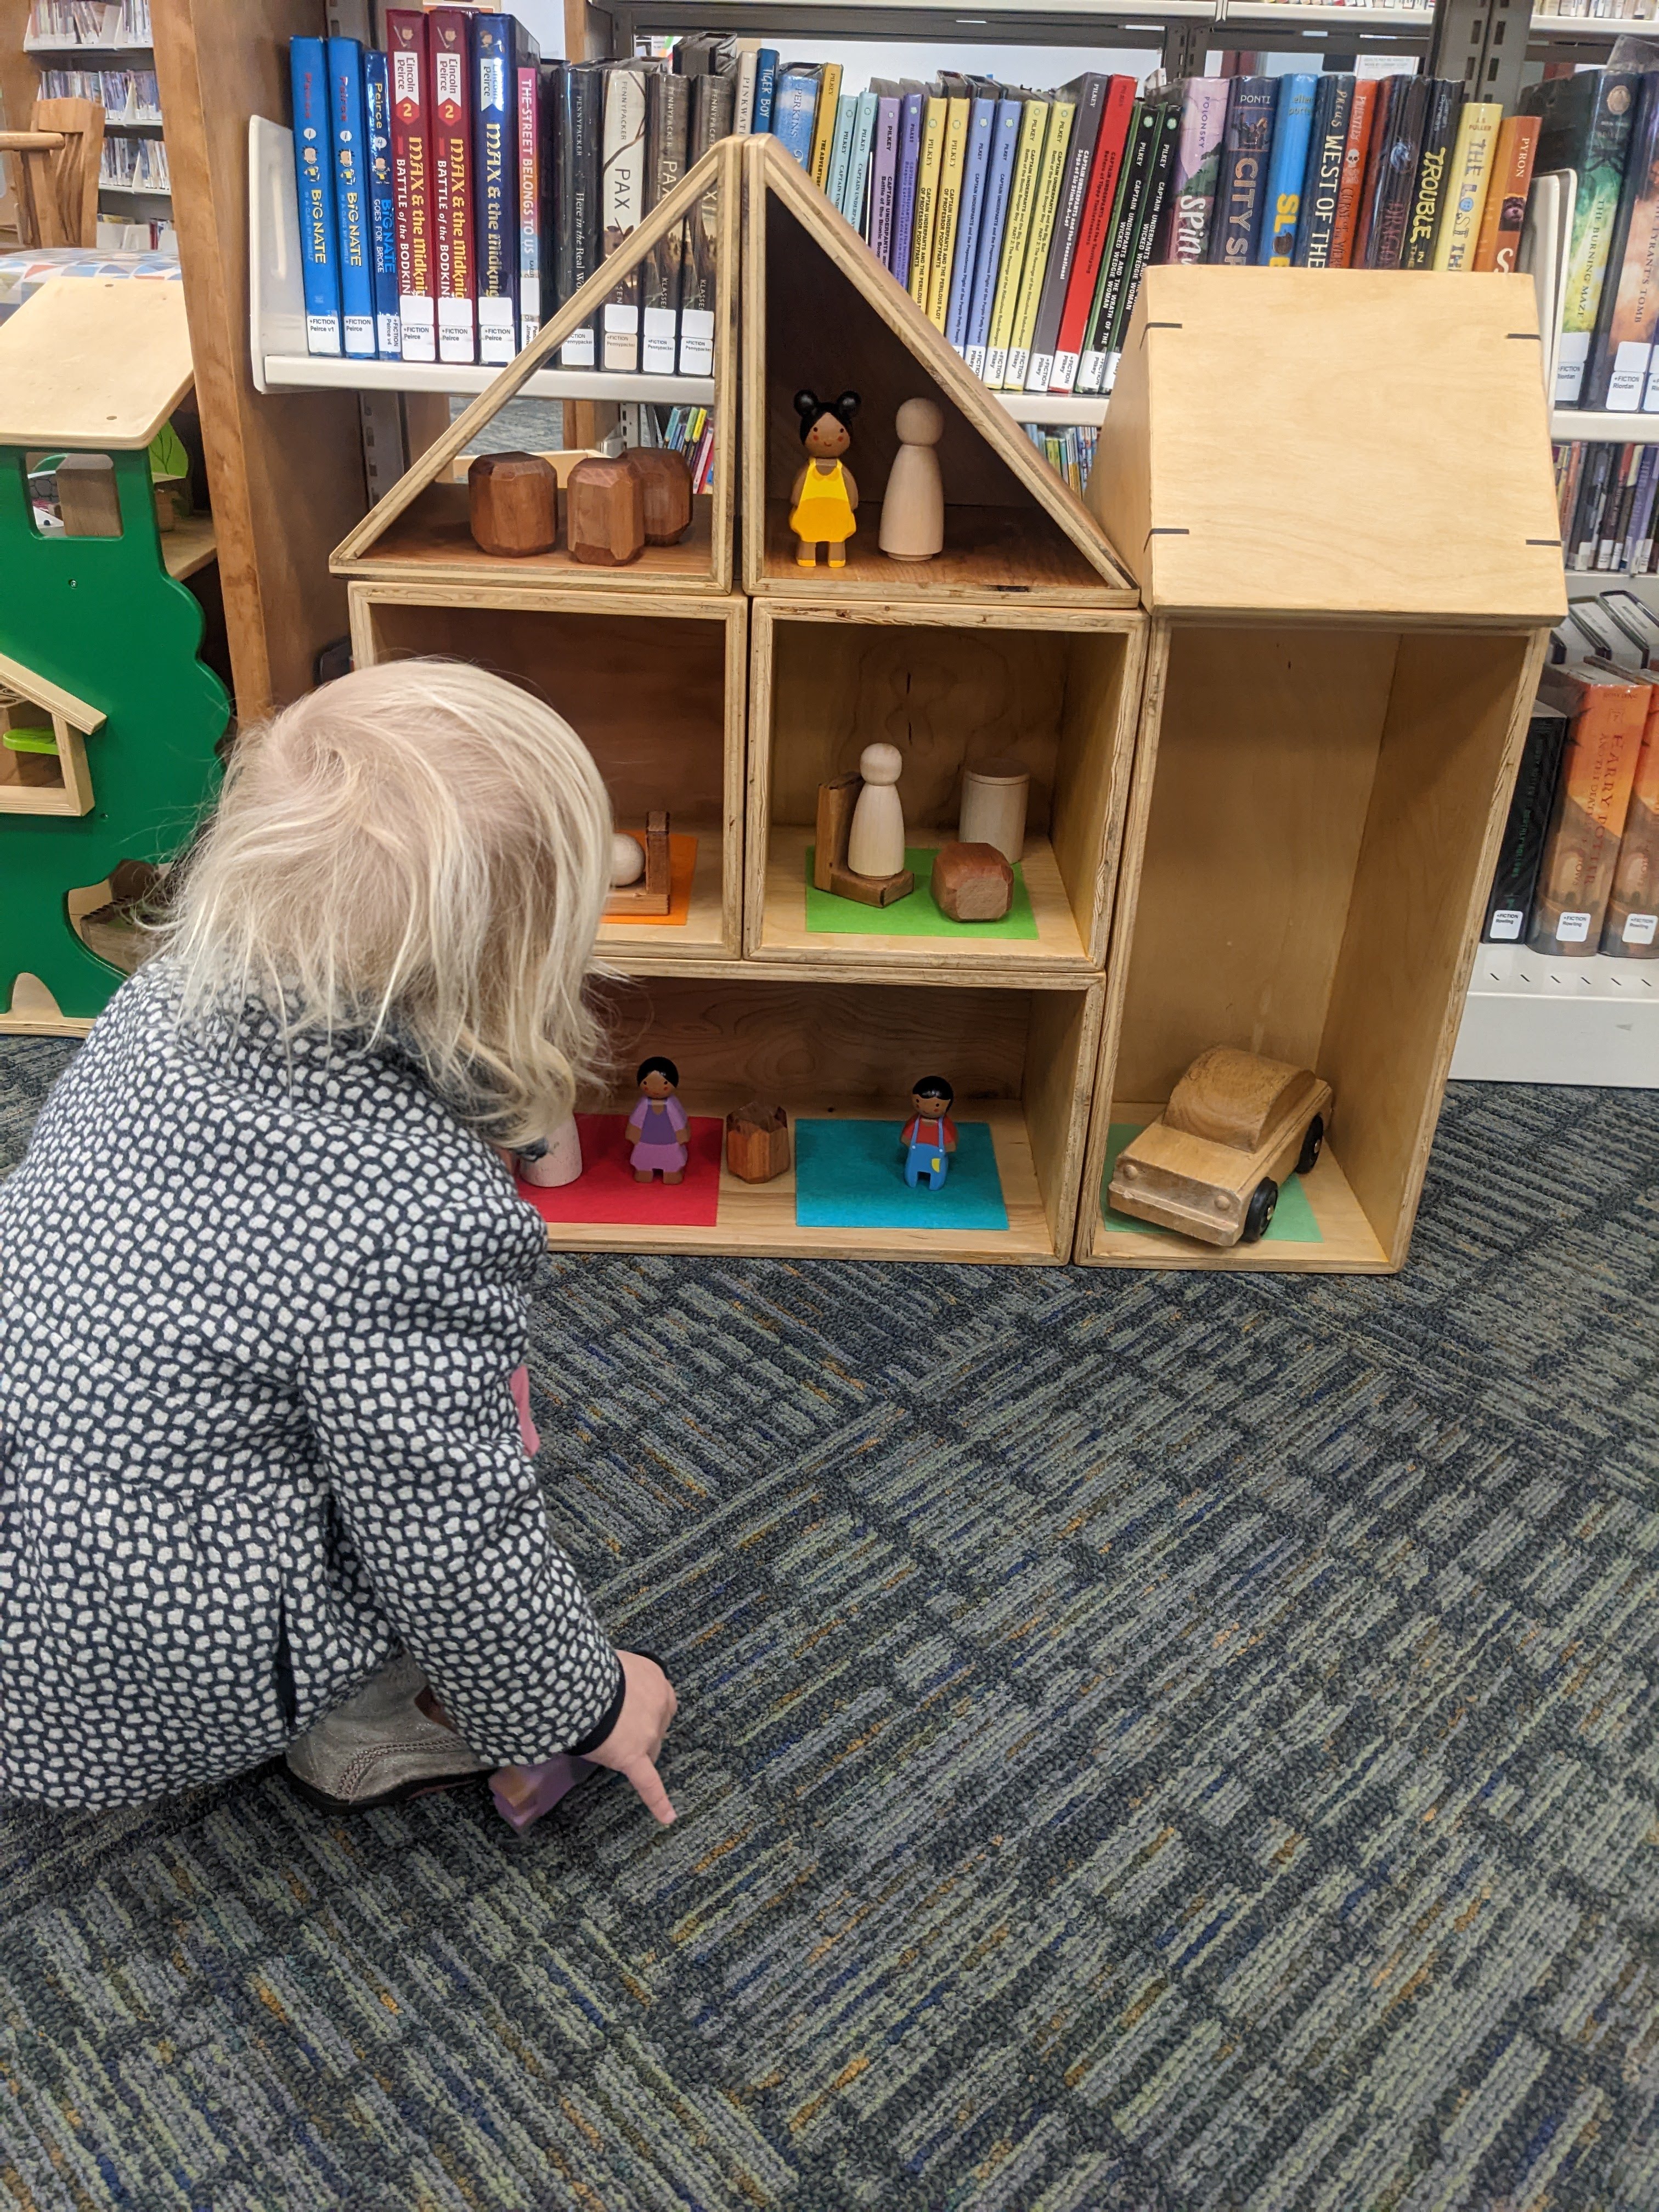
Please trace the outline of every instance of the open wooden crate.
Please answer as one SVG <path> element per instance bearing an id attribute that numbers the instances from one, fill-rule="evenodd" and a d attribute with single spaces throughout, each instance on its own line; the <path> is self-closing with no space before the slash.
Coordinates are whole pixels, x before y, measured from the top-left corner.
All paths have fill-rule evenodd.
<path id="1" fill-rule="evenodd" d="M 823 982 L 759 976 L 749 967 L 714 978 L 668 975 L 612 988 L 605 994 L 607 1018 L 622 1077 L 647 1054 L 666 1054 L 679 1068 L 678 1096 L 691 1117 L 722 1115 L 758 1095 L 787 1108 L 791 1125 L 792 1168 L 770 1183 L 746 1184 L 720 1166 L 717 1218 L 711 1225 L 550 1222 L 549 1242 L 555 1249 L 1054 1264 L 1069 1258 L 1099 1029 L 1101 986 L 1026 990 Z M 915 1225 L 880 1228 L 799 1226 L 793 1158 L 799 1116 L 887 1122 L 896 1154 L 914 1080 L 933 1072 L 945 1073 L 955 1087 L 954 1120 L 988 1127 L 1009 1224 L 1005 1231 L 930 1228 L 927 1192 L 917 1192 Z M 632 1108 L 638 1086 L 623 1079 L 607 1103 L 617 1116 Z"/>
<path id="2" fill-rule="evenodd" d="M 1098 1082 L 1079 1212 L 1078 1259 L 1118 1266 L 1384 1272 L 1405 1262 L 1492 868 L 1548 632 L 1565 603 L 1532 293 L 1526 281 L 1389 273 L 1149 269 L 1090 485 L 1090 502 L 1135 559 L 1152 621 L 1132 798 L 1114 918 Z M 1194 1056 L 1221 1043 L 1313 1067 L 1336 1094 L 1325 1153 L 1261 1242 L 1221 1250 L 1107 1214 L 1103 1188 L 1123 1131 L 1155 1116 Z"/>
<path id="3" fill-rule="evenodd" d="M 1138 611 L 908 603 L 888 611 L 860 602 L 845 607 L 827 592 L 818 603 L 757 599 L 752 612 L 746 953 L 758 963 L 866 976 L 957 975 L 963 980 L 1089 980 L 1104 959 L 1110 897 L 1125 813 L 1141 681 L 1145 622 Z M 1016 759 L 1031 775 L 1022 869 L 1036 934 L 1028 938 L 988 936 L 961 924 L 945 935 L 896 936 L 879 929 L 880 912 L 836 901 L 849 933 L 809 929 L 806 888 L 819 783 L 857 767 L 861 749 L 873 741 L 897 744 L 906 763 L 898 787 L 910 845 L 926 851 L 957 837 L 963 768 L 993 759 Z"/>
<path id="4" fill-rule="evenodd" d="M 606 781 L 617 827 L 641 832 L 650 811 L 668 811 L 678 886 L 670 919 L 609 920 L 600 927 L 600 959 L 641 974 L 703 967 L 739 957 L 747 601 L 741 598 L 679 598 L 659 590 L 643 593 L 561 592 L 494 583 L 467 587 L 355 582 L 349 590 L 354 656 L 357 665 L 425 653 L 470 660 L 528 689 L 562 714 L 587 745 Z"/>

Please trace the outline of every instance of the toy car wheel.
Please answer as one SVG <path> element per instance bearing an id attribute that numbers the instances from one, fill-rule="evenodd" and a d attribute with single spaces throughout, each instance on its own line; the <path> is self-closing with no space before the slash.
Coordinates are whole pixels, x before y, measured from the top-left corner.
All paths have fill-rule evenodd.
<path id="1" fill-rule="evenodd" d="M 1316 1164 L 1322 1152 L 1325 1127 L 1322 1115 L 1316 1115 L 1309 1124 L 1296 1164 L 1295 1172 L 1301 1176 L 1309 1174 Z"/>
<path id="2" fill-rule="evenodd" d="M 1263 1177 L 1250 1197 L 1240 1237 L 1242 1243 L 1259 1241 L 1271 1223 L 1276 1206 L 1279 1187 L 1271 1177 Z"/>

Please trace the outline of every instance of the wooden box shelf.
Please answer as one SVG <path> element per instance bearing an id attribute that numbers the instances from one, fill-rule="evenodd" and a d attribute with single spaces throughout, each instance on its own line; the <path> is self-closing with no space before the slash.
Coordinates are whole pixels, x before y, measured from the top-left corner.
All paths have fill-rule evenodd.
<path id="1" fill-rule="evenodd" d="M 806 387 L 828 398 L 850 387 L 862 399 L 848 461 L 860 493 L 856 530 L 830 587 L 844 603 L 978 600 L 1002 592 L 1048 605 L 1135 605 L 1133 583 L 1103 530 L 862 240 L 769 134 L 744 141 L 748 165 L 744 259 L 744 584 L 751 593 L 793 598 L 822 595 L 829 572 L 800 568 L 787 523 L 789 490 L 802 458 L 793 393 Z M 919 396 L 937 401 L 946 422 L 939 451 L 946 501 L 945 551 L 933 560 L 899 562 L 878 549 L 880 498 L 897 447 L 893 419 L 901 403 Z"/>
<path id="2" fill-rule="evenodd" d="M 1086 982 L 1104 960 L 1111 892 L 1127 802 L 1144 653 L 1145 619 L 1135 612 L 954 605 L 846 607 L 826 595 L 818 603 L 756 601 L 751 621 L 746 954 L 758 964 L 861 976 L 958 975 L 963 980 Z M 940 937 L 883 934 L 877 909 L 868 910 L 872 927 L 844 934 L 807 928 L 806 854 L 813 837 L 818 784 L 858 766 L 860 750 L 873 741 L 896 744 L 906 759 L 899 790 L 912 847 L 936 847 L 956 838 L 964 765 L 1013 757 L 1031 776 L 1023 868 L 1037 933 L 1028 939 L 980 936 L 968 925 Z"/>
<path id="3" fill-rule="evenodd" d="M 680 1069 L 679 1096 L 690 1115 L 723 1115 L 757 1095 L 784 1104 L 790 1118 L 792 1164 L 799 1116 L 878 1120 L 890 1123 L 895 1143 L 909 1111 L 908 1087 L 921 1073 L 945 1073 L 955 1085 L 957 1124 L 985 1123 L 990 1131 L 1009 1222 L 1006 1231 L 929 1229 L 921 1193 L 916 1227 L 874 1229 L 797 1226 L 794 1170 L 766 1184 L 745 1184 L 720 1167 L 718 1220 L 713 1227 L 550 1223 L 548 1240 L 554 1249 L 1056 1264 L 1069 1257 L 1100 1018 L 1101 985 L 1049 991 L 838 983 L 759 975 L 748 966 L 711 977 L 666 976 L 631 981 L 606 998 L 617 1060 L 627 1074 L 635 1054 L 666 1053 Z M 624 1080 L 607 1103 L 617 1114 L 632 1108 L 636 1089 Z"/>
<path id="4" fill-rule="evenodd" d="M 696 837 L 695 868 L 684 919 L 609 921 L 600 926 L 599 956 L 608 964 L 645 974 L 706 966 L 739 957 L 747 602 L 742 599 L 514 589 L 501 584 L 462 593 L 453 587 L 358 582 L 350 586 L 353 647 L 357 665 L 422 653 L 468 659 L 524 685 L 560 712 L 588 746 L 607 782 L 617 826 L 641 830 L 651 811 L 666 808 L 673 838 Z"/>

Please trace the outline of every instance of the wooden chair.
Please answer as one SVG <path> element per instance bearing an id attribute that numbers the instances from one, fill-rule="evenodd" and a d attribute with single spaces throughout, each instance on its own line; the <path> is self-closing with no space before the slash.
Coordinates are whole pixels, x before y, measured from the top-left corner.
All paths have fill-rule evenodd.
<path id="1" fill-rule="evenodd" d="M 94 247 L 96 244 L 97 204 L 105 122 L 102 103 L 85 99 L 46 99 L 34 102 L 28 131 L 0 131 L 0 153 L 15 154 L 20 240 L 24 246 Z"/>

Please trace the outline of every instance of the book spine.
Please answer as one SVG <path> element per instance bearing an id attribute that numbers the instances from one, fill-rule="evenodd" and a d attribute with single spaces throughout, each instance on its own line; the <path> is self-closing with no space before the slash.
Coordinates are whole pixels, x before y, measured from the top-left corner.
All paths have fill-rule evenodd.
<path id="1" fill-rule="evenodd" d="M 811 161 L 813 121 L 817 98 L 818 79 L 815 72 L 791 68 L 781 72 L 776 80 L 772 131 L 781 144 L 805 170 Z"/>
<path id="2" fill-rule="evenodd" d="M 1644 547 L 1650 550 L 1656 504 L 1659 504 L 1659 448 L 1650 443 L 1641 448 L 1643 458 L 1636 498 L 1632 507 L 1623 564 L 1632 574 L 1641 573 Z"/>
<path id="3" fill-rule="evenodd" d="M 997 104 L 975 256 L 973 293 L 967 322 L 964 360 L 976 375 L 984 372 L 997 275 L 1000 264 L 1023 112 L 1022 103 L 1015 100 L 1000 100 Z"/>
<path id="4" fill-rule="evenodd" d="M 392 10 L 386 16 L 392 105 L 392 162 L 398 277 L 401 355 L 405 362 L 428 363 L 436 362 L 431 103 L 426 17 L 414 11 Z"/>
<path id="5" fill-rule="evenodd" d="M 1371 79 L 1357 79 L 1354 84 L 1328 264 L 1340 269 L 1352 265 L 1376 106 L 1376 82 Z"/>
<path id="6" fill-rule="evenodd" d="M 1032 217 L 1048 116 L 1048 103 L 1033 99 L 1024 104 L 1010 180 L 1008 206 L 988 331 L 983 375 L 991 388 L 1000 388 L 1005 378 L 1016 312 L 1030 241 Z"/>
<path id="7" fill-rule="evenodd" d="M 1637 113 L 1626 166 L 1626 178 L 1609 250 L 1609 276 L 1604 284 L 1582 392 L 1585 408 L 1636 413 L 1642 406 L 1659 327 L 1659 179 L 1654 173 L 1659 160 L 1659 76 L 1645 72 L 1641 78 Z"/>
<path id="8" fill-rule="evenodd" d="M 1103 392 L 1112 321 L 1127 276 L 1136 225 L 1145 194 L 1160 112 L 1156 101 L 1139 101 L 1121 178 L 1108 248 L 1103 258 L 1077 380 L 1077 390 L 1086 394 Z"/>
<path id="9" fill-rule="evenodd" d="M 367 176 L 368 143 L 362 91 L 362 54 L 356 39 L 331 37 L 326 45 L 333 150 L 333 178 L 336 202 L 336 237 L 344 354 L 354 358 L 373 358 L 376 351 L 371 227 Z"/>
<path id="10" fill-rule="evenodd" d="M 948 315 L 951 266 L 961 215 L 969 105 L 965 98 L 951 97 L 946 100 L 936 210 L 929 258 L 925 310 L 936 329 L 945 331 Z"/>
<path id="11" fill-rule="evenodd" d="M 1568 725 L 1565 714 L 1542 708 L 1532 714 L 1502 839 L 1482 932 L 1484 942 L 1518 942 L 1524 934 L 1532 902 Z"/>
<path id="12" fill-rule="evenodd" d="M 1435 249 L 1434 267 L 1438 270 L 1460 273 L 1472 267 L 1491 176 L 1497 137 L 1504 116 L 1500 102 L 1466 102 L 1460 113 L 1456 150 L 1452 163 L 1453 185 Z"/>
<path id="13" fill-rule="evenodd" d="M 779 58 L 777 49 L 762 48 L 757 52 L 756 89 L 752 128 L 755 133 L 769 133 L 773 129 L 773 114 Z"/>
<path id="14" fill-rule="evenodd" d="M 1115 75 L 1109 81 L 1080 222 L 1077 246 L 1055 343 L 1054 366 L 1048 387 L 1050 392 L 1066 393 L 1074 388 L 1103 258 L 1107 250 L 1118 187 L 1135 109 L 1134 79 Z"/>
<path id="15" fill-rule="evenodd" d="M 603 228 L 602 167 L 604 75 L 597 66 L 583 65 L 564 69 L 559 138 L 561 219 L 557 239 L 560 303 L 572 298 L 598 268 L 602 256 Z M 562 366 L 592 369 L 598 366 L 599 349 L 598 325 L 594 322 L 573 331 L 560 348 Z"/>
<path id="16" fill-rule="evenodd" d="M 1540 872 L 1528 942 L 1534 948 L 1556 957 L 1589 957 L 1599 945 L 1645 725 L 1648 690 L 1645 685 L 1589 683 L 1569 677 L 1553 684 L 1547 675 L 1540 688 L 1540 699 L 1571 701 L 1571 725 L 1567 734 Z"/>
<path id="17" fill-rule="evenodd" d="M 1256 259 L 1256 241 L 1263 223 L 1268 165 L 1272 149 L 1279 81 L 1267 76 L 1240 76 L 1232 80 L 1210 256 L 1214 264 L 1237 268 L 1251 264 Z"/>
<path id="18" fill-rule="evenodd" d="M 857 107 L 856 96 L 844 94 L 839 100 L 829 171 L 825 186 L 826 195 L 833 204 L 840 210 L 846 196 L 848 174 L 851 156 L 854 129 Z"/>
<path id="19" fill-rule="evenodd" d="M 1384 177 L 1395 106 L 1406 89 L 1407 80 L 1401 76 L 1393 75 L 1374 84 L 1375 101 L 1371 131 L 1362 184 L 1351 266 L 1370 267 L 1378 201 Z"/>
<path id="20" fill-rule="evenodd" d="M 1598 313 L 1618 205 L 1638 82 L 1632 71 L 1603 70 L 1565 82 L 1574 89 L 1588 78 L 1592 105 L 1576 160 L 1560 161 L 1550 145 L 1547 123 L 1540 145 L 1540 167 L 1573 166 L 1577 179 L 1561 331 L 1558 346 L 1556 405 L 1568 407 L 1580 405 L 1584 374 Z"/>
<path id="21" fill-rule="evenodd" d="M 1188 79 L 1182 97 L 1180 129 L 1161 248 L 1164 258 L 1176 264 L 1197 264 L 1206 261 L 1224 134 L 1227 104 L 1227 80 L 1217 78 Z"/>
<path id="22" fill-rule="evenodd" d="M 301 271 L 309 354 L 339 356 L 343 350 L 337 257 L 336 194 L 332 173 L 328 70 L 323 40 L 297 37 L 289 42 Z"/>
<path id="23" fill-rule="evenodd" d="M 1538 118 L 1518 115 L 1507 118 L 1499 132 L 1492 188 L 1488 194 L 1474 264 L 1476 271 L 1514 272 L 1521 240 L 1540 132 Z"/>
<path id="24" fill-rule="evenodd" d="M 476 359 L 473 187 L 469 103 L 469 13 L 458 8 L 434 9 L 428 15 L 434 121 L 438 351 L 441 362 L 471 365 Z"/>
<path id="25" fill-rule="evenodd" d="M 1146 190 L 1126 269 L 1125 280 L 1115 309 L 1108 343 L 1108 360 L 1102 388 L 1110 392 L 1142 278 L 1158 228 L 1170 184 L 1180 124 L 1179 106 L 1173 100 L 1165 100 L 1158 111 Z"/>
<path id="26" fill-rule="evenodd" d="M 1066 295 L 1077 250 L 1091 171 L 1110 80 L 1101 72 L 1089 72 L 1079 82 L 1072 131 L 1032 336 L 1024 389 L 1046 392 L 1049 385 Z"/>
<path id="27" fill-rule="evenodd" d="M 672 191 L 685 173 L 689 147 L 692 87 L 707 80 L 657 68 L 647 76 L 647 127 L 644 212 L 647 213 Z M 640 366 L 647 373 L 673 374 L 678 357 L 679 323 L 686 234 L 684 223 L 654 242 L 642 266 L 641 282 L 641 331 Z"/>
<path id="28" fill-rule="evenodd" d="M 1075 101 L 1057 99 L 1051 103 L 1037 179 L 1022 276 L 1015 308 L 1002 388 L 1022 391 L 1025 388 L 1037 318 L 1054 246 L 1054 229 L 1076 112 Z"/>
<path id="29" fill-rule="evenodd" d="M 963 179 L 947 306 L 946 337 L 960 354 L 965 351 L 972 301 L 974 276 L 996 109 L 993 100 L 976 98 L 971 101 L 965 142 Z"/>
<path id="30" fill-rule="evenodd" d="M 897 170 L 900 102 L 897 98 L 883 96 L 878 100 L 867 222 L 866 240 L 876 257 L 885 266 L 890 265 L 892 232 Z"/>
<path id="31" fill-rule="evenodd" d="M 1404 88 L 1392 105 L 1369 252 L 1370 266 L 1380 269 L 1397 269 L 1415 181 L 1423 125 L 1427 111 L 1428 81 L 1416 77 L 1401 80 Z"/>
<path id="32" fill-rule="evenodd" d="M 1448 174 L 1455 158 L 1454 146 L 1460 137 L 1459 108 L 1462 89 L 1454 80 L 1432 80 L 1413 200 L 1401 251 L 1401 266 L 1412 270 L 1434 267 L 1437 238 L 1449 198 Z"/>
<path id="33" fill-rule="evenodd" d="M 544 182 L 538 68 L 532 64 L 516 67 L 514 87 L 516 128 L 520 339 L 521 345 L 529 343 L 540 331 L 543 283 L 541 258 Z"/>
<path id="34" fill-rule="evenodd" d="M 843 65 L 837 63 L 825 64 L 817 92 L 810 163 L 811 179 L 821 191 L 826 190 L 839 106 Z"/>
<path id="35" fill-rule="evenodd" d="M 890 268 L 897 283 L 908 290 L 913 246 L 915 204 L 920 163 L 924 97 L 919 94 L 906 94 L 902 100 L 898 157 L 896 173 L 895 204 Z"/>
<path id="36" fill-rule="evenodd" d="M 942 95 L 928 95 L 923 106 L 908 284 L 912 299 L 925 313 L 932 277 L 932 246 L 938 211 L 939 184 L 942 164 L 947 102 Z"/>
<path id="37" fill-rule="evenodd" d="M 877 95 L 867 90 L 858 96 L 854 117 L 854 133 L 842 213 L 854 228 L 867 236 L 867 210 L 878 103 Z"/>
<path id="38" fill-rule="evenodd" d="M 1261 264 L 1282 267 L 1291 265 L 1309 149 L 1317 79 L 1310 74 L 1295 73 L 1281 81 L 1276 125 L 1268 168 L 1265 216 L 1256 258 Z"/>
<path id="39" fill-rule="evenodd" d="M 1652 692 L 1615 866 L 1599 947 L 1602 953 L 1618 958 L 1659 959 L 1659 688 Z"/>
<path id="40" fill-rule="evenodd" d="M 737 135 L 746 136 L 751 133 L 754 125 L 758 58 L 757 51 L 751 48 L 744 51 L 739 57 L 736 92 L 735 131 Z"/>
<path id="41" fill-rule="evenodd" d="M 1337 72 L 1322 77 L 1310 149 L 1307 187 L 1297 226 L 1294 258 L 1296 265 L 1317 268 L 1329 267 L 1337 203 L 1340 189 L 1354 83 L 1352 76 Z"/>
<path id="42" fill-rule="evenodd" d="M 364 100 L 370 211 L 376 350 L 380 358 L 398 359 L 401 353 L 396 214 L 392 163 L 391 109 L 387 56 L 383 52 L 371 52 L 364 55 Z"/>
<path id="43" fill-rule="evenodd" d="M 679 368 L 683 375 L 712 375 L 714 370 L 714 307 L 718 282 L 719 187 L 706 191 L 689 221 L 689 240 L 682 275 Z M 729 73 L 707 73 L 696 80 L 693 94 L 690 157 L 699 160 L 710 147 L 732 133 L 735 113 L 735 85 Z"/>
<path id="44" fill-rule="evenodd" d="M 602 258 L 617 253 L 637 225 L 644 210 L 647 100 L 644 69 L 618 65 L 605 70 L 602 168 L 601 172 Z M 619 278 L 603 307 L 601 365 L 607 371 L 633 372 L 640 368 L 639 325 L 641 279 L 638 265 Z"/>
<path id="45" fill-rule="evenodd" d="M 517 194 L 513 141 L 517 88 L 511 83 L 512 18 L 481 13 L 471 17 L 471 68 L 476 169 L 476 234 L 475 252 L 478 360 L 485 365 L 505 366 L 517 353 Z"/>

